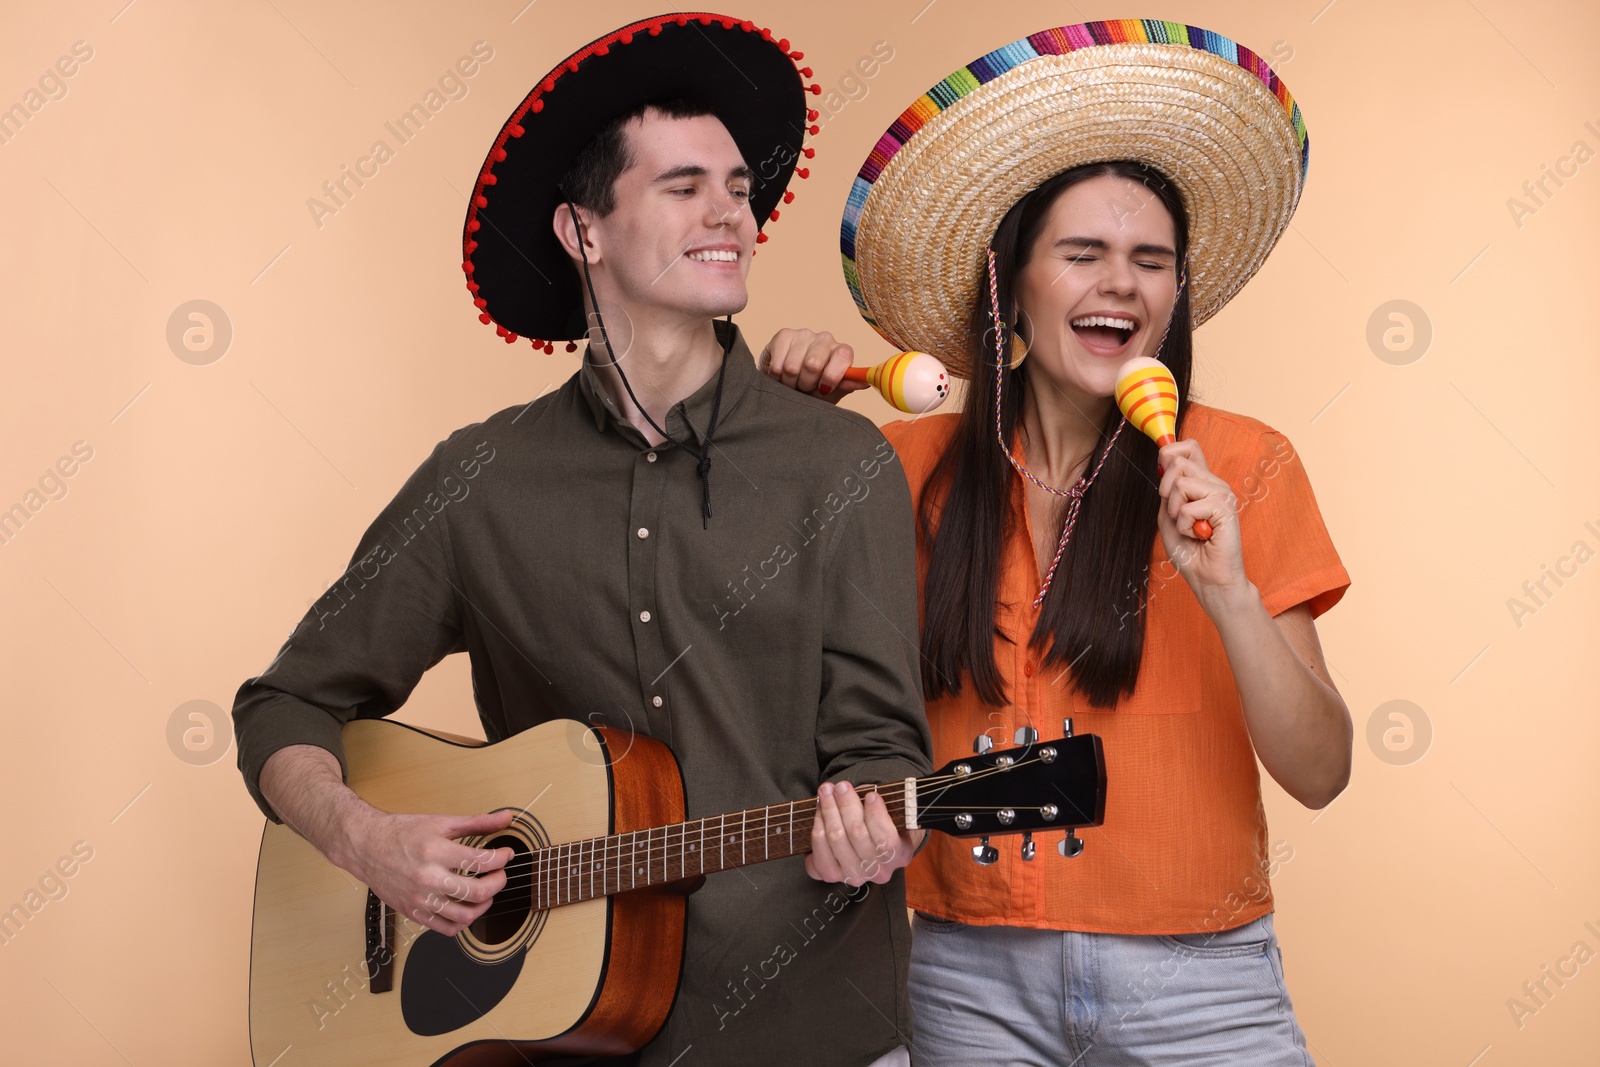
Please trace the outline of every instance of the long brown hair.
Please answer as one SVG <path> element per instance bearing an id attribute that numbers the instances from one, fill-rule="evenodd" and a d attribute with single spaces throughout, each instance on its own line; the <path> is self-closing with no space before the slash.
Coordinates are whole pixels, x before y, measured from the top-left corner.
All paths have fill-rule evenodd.
<path id="1" fill-rule="evenodd" d="M 924 590 L 924 620 L 921 643 L 926 698 L 961 692 L 965 673 L 983 702 L 1000 706 L 1008 702 L 994 653 L 995 636 L 1008 639 L 995 622 L 1001 552 L 1010 519 L 1011 467 L 996 441 L 994 408 L 1000 372 L 1007 374 L 999 424 L 1011 441 L 1023 408 L 1026 378 L 996 367 L 987 271 L 984 263 L 968 329 L 973 376 L 955 434 L 924 485 L 918 519 L 931 552 Z M 1124 429 L 1082 504 L 1072 536 L 1028 644 L 1043 648 L 1042 665 L 1071 665 L 1071 685 L 1096 707 L 1110 707 L 1135 688 L 1143 652 L 1147 572 L 1160 503 L 1155 475 L 1158 447 L 1144 434 Z M 998 226 L 991 245 L 996 257 L 999 305 L 1005 322 L 1016 322 L 1015 285 L 1056 198 L 1068 188 L 1094 176 L 1118 176 L 1142 183 L 1173 216 L 1178 266 L 1187 260 L 1188 216 L 1179 190 L 1155 168 L 1129 160 L 1083 165 L 1058 174 L 1018 200 Z M 1160 357 L 1177 380 L 1180 422 L 1187 408 L 1192 362 L 1192 334 L 1187 287 L 1180 291 Z M 1090 462 L 1091 469 L 1123 416 L 1114 408 L 1100 430 L 1101 442 Z M 934 488 L 949 487 L 936 504 Z"/>

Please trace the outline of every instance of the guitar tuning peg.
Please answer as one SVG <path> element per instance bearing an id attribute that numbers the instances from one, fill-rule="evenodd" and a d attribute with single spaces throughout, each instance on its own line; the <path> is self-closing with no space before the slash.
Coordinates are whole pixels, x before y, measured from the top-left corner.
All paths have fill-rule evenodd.
<path id="1" fill-rule="evenodd" d="M 1037 742 L 1039 738 L 1038 730 L 1031 726 L 1024 726 L 1018 728 L 1015 732 L 1014 739 L 1014 743 L 1018 745 L 1031 745 Z"/>
<path id="2" fill-rule="evenodd" d="M 972 848 L 972 854 L 975 862 L 980 865 L 987 866 L 995 864 L 999 857 L 998 851 L 989 842 L 989 837 L 986 835 L 980 838 L 980 843 Z"/>
<path id="3" fill-rule="evenodd" d="M 1021 857 L 1023 861 L 1032 861 L 1035 857 L 1035 844 L 1033 840 L 1032 832 L 1025 832 L 1021 848 Z"/>
<path id="4" fill-rule="evenodd" d="M 975 738 L 973 749 L 976 754 L 984 754 L 992 750 L 994 746 L 993 739 L 986 733 L 982 733 Z"/>
<path id="5" fill-rule="evenodd" d="M 1058 846 L 1058 850 L 1064 858 L 1075 858 L 1083 852 L 1084 846 L 1084 841 L 1077 837 L 1074 830 L 1069 829 L 1063 839 Z"/>
<path id="6" fill-rule="evenodd" d="M 1069 738 L 1074 736 L 1073 729 L 1073 721 L 1071 717 L 1067 717 L 1063 719 L 1063 736 Z"/>

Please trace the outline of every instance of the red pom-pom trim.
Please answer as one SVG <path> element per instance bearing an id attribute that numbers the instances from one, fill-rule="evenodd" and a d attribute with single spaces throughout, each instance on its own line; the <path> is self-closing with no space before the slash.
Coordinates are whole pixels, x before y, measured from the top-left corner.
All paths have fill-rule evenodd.
<path id="1" fill-rule="evenodd" d="M 815 122 L 820 116 L 820 112 L 815 109 L 807 109 L 807 120 Z"/>
<path id="2" fill-rule="evenodd" d="M 554 350 L 553 344 L 547 340 L 542 348 L 546 354 L 553 354 Z"/>
<path id="3" fill-rule="evenodd" d="M 807 78 L 813 77 L 813 70 L 809 67 L 800 68 L 800 73 L 802 77 Z"/>
<path id="4" fill-rule="evenodd" d="M 480 194 L 474 198 L 474 203 L 479 209 L 487 207 L 488 203 L 487 198 Z"/>
<path id="5" fill-rule="evenodd" d="M 486 308 L 487 304 L 487 300 L 481 297 L 478 297 L 473 300 L 474 305 L 481 309 Z"/>
<path id="6" fill-rule="evenodd" d="M 814 158 L 815 153 L 814 148 L 808 147 L 802 148 L 802 155 L 806 158 Z"/>
<path id="7" fill-rule="evenodd" d="M 504 161 L 507 154 L 503 147 L 499 147 L 495 149 L 493 156 L 496 162 Z"/>
<path id="8" fill-rule="evenodd" d="M 497 323 L 496 328 L 496 333 L 501 336 L 504 337 L 508 332 L 505 326 Z"/>
<path id="9" fill-rule="evenodd" d="M 577 345 L 575 341 L 568 341 L 564 349 L 569 353 L 577 351 Z"/>
<path id="10" fill-rule="evenodd" d="M 470 260 L 463 262 L 463 269 L 465 273 L 470 274 L 476 269 Z"/>
<path id="11" fill-rule="evenodd" d="M 799 178 L 804 179 L 809 178 L 809 174 L 810 172 L 808 168 L 797 168 L 795 173 Z"/>
<path id="12" fill-rule="evenodd" d="M 513 332 L 507 332 L 504 337 L 505 342 L 509 344 L 514 343 L 517 339 L 517 334 Z"/>
<path id="13" fill-rule="evenodd" d="M 765 243 L 768 239 L 767 233 L 759 232 L 756 236 L 756 243 L 758 244 Z"/>
<path id="14" fill-rule="evenodd" d="M 811 92 L 814 95 L 821 95 L 821 88 L 819 84 L 814 83 L 807 87 L 807 91 Z"/>
<path id="15" fill-rule="evenodd" d="M 516 138 L 520 138 L 525 132 L 523 125 L 515 124 L 510 127 L 508 131 L 511 137 Z"/>
<path id="16" fill-rule="evenodd" d="M 542 98 L 537 98 L 531 102 L 530 109 L 532 112 L 537 113 L 542 112 L 545 106 Z"/>
<path id="17" fill-rule="evenodd" d="M 769 219 L 772 221 L 777 221 L 780 215 L 779 210 L 775 208 L 770 212 Z"/>
<path id="18" fill-rule="evenodd" d="M 784 203 L 792 203 L 795 197 L 795 193 L 791 190 L 785 190 L 782 197 Z"/>
<path id="19" fill-rule="evenodd" d="M 480 221 L 476 219 L 473 219 L 468 222 L 467 227 L 468 232 L 477 232 L 481 225 Z"/>
<path id="20" fill-rule="evenodd" d="M 794 61 L 798 62 L 804 59 L 804 53 L 799 51 L 790 52 L 790 58 Z"/>
<path id="21" fill-rule="evenodd" d="M 485 311 L 479 315 L 479 321 L 484 324 L 489 324 L 492 320 L 491 315 Z"/>

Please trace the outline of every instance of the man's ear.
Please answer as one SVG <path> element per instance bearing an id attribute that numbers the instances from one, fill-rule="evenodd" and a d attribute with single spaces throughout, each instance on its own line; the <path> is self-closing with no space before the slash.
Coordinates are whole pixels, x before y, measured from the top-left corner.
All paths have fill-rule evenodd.
<path id="1" fill-rule="evenodd" d="M 595 236 L 591 213 L 584 207 L 575 205 L 584 241 L 584 252 L 580 254 L 579 241 L 579 228 L 574 225 L 572 212 L 564 201 L 556 207 L 552 222 L 553 231 L 567 254 L 575 261 L 581 262 L 585 253 L 591 267 L 600 263 L 601 255 Z"/>

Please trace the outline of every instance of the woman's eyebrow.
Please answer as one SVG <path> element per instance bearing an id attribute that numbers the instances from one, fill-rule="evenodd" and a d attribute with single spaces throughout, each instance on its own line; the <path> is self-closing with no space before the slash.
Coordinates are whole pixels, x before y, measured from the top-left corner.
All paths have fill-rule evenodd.
<path id="1" fill-rule="evenodd" d="M 1068 236 L 1054 242 L 1053 248 L 1059 248 L 1063 246 L 1076 246 L 1099 250 L 1109 249 L 1109 245 L 1102 239 L 1078 236 Z M 1176 258 L 1175 250 L 1165 245 L 1145 243 L 1135 246 L 1133 250 L 1134 254 L 1151 254 L 1164 255 Z"/>

